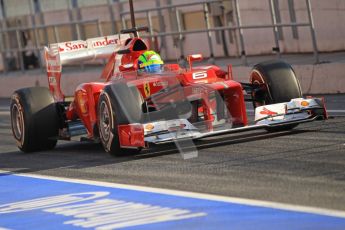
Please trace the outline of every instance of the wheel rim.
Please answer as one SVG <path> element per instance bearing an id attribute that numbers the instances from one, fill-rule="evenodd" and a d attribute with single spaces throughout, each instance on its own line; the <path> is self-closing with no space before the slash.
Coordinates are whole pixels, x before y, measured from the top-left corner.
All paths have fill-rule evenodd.
<path id="1" fill-rule="evenodd" d="M 23 142 L 23 137 L 25 124 L 24 123 L 23 112 L 20 106 L 17 105 L 19 104 L 15 104 L 12 106 L 11 113 L 11 120 L 13 133 L 16 139 L 22 142 Z"/>
<path id="2" fill-rule="evenodd" d="M 265 82 L 263 78 L 260 73 L 255 70 L 251 73 L 251 78 L 250 80 L 253 85 L 257 84 L 255 85 L 265 84 Z M 254 108 L 265 105 L 266 104 L 266 100 L 260 102 L 258 101 L 253 101 L 253 104 Z M 253 96 L 255 96 L 254 94 Z"/>
<path id="3" fill-rule="evenodd" d="M 265 105 L 265 101 L 260 101 L 262 102 L 257 101 L 253 101 L 253 104 L 255 108 L 261 106 Z M 260 85 L 261 84 L 258 80 L 254 80 L 253 83 L 253 84 Z"/>
<path id="4" fill-rule="evenodd" d="M 102 101 L 100 107 L 100 127 L 99 127 L 101 135 L 104 141 L 107 142 L 109 139 L 111 134 L 111 130 L 112 126 L 111 121 L 110 109 L 106 102 L 104 101 Z"/>

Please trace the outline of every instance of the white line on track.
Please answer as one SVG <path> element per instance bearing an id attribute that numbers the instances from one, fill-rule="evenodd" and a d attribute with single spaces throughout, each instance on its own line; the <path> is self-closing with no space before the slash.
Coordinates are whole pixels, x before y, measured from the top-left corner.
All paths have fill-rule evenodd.
<path id="1" fill-rule="evenodd" d="M 200 193 L 183 191 L 167 189 L 147 187 L 143 186 L 122 184 L 105 182 L 95 181 L 79 179 L 75 179 L 60 177 L 48 176 L 32 174 L 28 174 L 14 174 L 13 175 L 31 178 L 50 180 L 64 182 L 91 185 L 106 187 L 111 188 L 123 189 L 139 191 L 153 193 L 176 196 L 215 201 L 239 204 L 269 208 L 291 211 L 307 213 L 336 217 L 345 218 L 345 211 L 335 210 L 313 207 L 281 203 L 268 201 L 248 199 L 242 198 L 221 196 L 219 195 L 206 194 Z M 11 172 L 7 171 L 0 170 L 0 173 L 7 173 L 12 174 Z"/>
<path id="2" fill-rule="evenodd" d="M 0 111 L 0 115 L 10 115 L 10 111 Z"/>

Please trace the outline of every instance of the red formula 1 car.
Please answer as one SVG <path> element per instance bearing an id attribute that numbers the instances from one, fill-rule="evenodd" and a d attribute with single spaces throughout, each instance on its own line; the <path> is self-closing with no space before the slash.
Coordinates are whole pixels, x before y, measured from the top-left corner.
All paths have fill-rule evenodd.
<path id="1" fill-rule="evenodd" d="M 115 155 L 127 152 L 137 152 L 154 144 L 197 139 L 210 136 L 262 128 L 272 131 L 292 129 L 300 123 L 328 118 L 322 99 L 314 98 L 303 99 L 300 85 L 291 66 L 281 61 L 266 62 L 255 65 L 249 77 L 249 83 L 240 83 L 233 80 L 231 70 L 225 71 L 214 65 L 193 67 L 193 62 L 203 59 L 201 55 L 191 55 L 187 57 L 188 68 L 183 68 L 177 64 L 164 64 L 160 72 L 152 73 L 138 71 L 137 58 L 148 49 L 146 44 L 138 35 L 139 29 L 134 27 L 117 35 L 54 44 L 45 49 L 49 88 L 39 87 L 20 89 L 13 93 L 11 107 L 11 119 L 13 134 L 21 151 L 29 152 L 54 148 L 58 140 L 69 140 L 76 135 L 87 141 L 101 142 L 106 152 Z M 76 88 L 73 100 L 67 101 L 60 87 L 62 64 L 95 59 L 98 58 L 109 58 L 98 82 L 85 82 Z M 251 100 L 255 108 L 255 117 L 253 122 L 248 122 L 245 101 Z"/>

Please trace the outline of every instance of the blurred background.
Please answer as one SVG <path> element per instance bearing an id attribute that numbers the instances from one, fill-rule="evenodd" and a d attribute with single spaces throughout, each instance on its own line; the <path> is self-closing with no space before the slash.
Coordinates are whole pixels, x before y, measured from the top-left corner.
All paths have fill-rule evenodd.
<path id="1" fill-rule="evenodd" d="M 209 58 L 239 57 L 245 65 L 247 56 L 260 55 L 276 55 L 302 53 L 312 53 L 316 64 L 319 60 L 319 52 L 345 51 L 345 0 L 218 0 L 207 1 L 193 0 L 134 0 L 137 22 L 137 26 L 148 26 L 152 29 L 147 33 L 141 35 L 146 38 L 151 48 L 161 53 L 162 58 L 166 60 L 174 60 L 182 58 L 191 53 L 200 53 Z M 0 0 L 0 72 L 5 73 L 18 70 L 24 71 L 36 68 L 43 68 L 44 62 L 42 55 L 43 47 L 53 43 L 75 40 L 84 40 L 88 38 L 116 34 L 122 29 L 131 27 L 128 0 Z"/>

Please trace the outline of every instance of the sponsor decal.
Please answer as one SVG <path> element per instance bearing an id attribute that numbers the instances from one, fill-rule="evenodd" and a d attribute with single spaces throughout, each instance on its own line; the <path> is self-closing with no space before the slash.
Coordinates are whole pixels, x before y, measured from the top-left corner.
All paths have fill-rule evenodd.
<path id="1" fill-rule="evenodd" d="M 150 124 L 146 124 L 144 128 L 146 132 L 147 131 L 152 131 L 154 128 L 154 124 L 152 123 L 148 123 Z"/>
<path id="2" fill-rule="evenodd" d="M 260 111 L 260 114 L 265 115 L 270 115 L 268 116 L 276 115 L 279 113 L 270 110 L 265 107 L 261 110 L 263 111 Z"/>
<path id="3" fill-rule="evenodd" d="M 61 72 L 61 65 L 59 55 L 55 56 L 48 55 L 50 54 L 48 53 L 45 54 L 46 58 L 46 64 L 47 72 Z"/>
<path id="4" fill-rule="evenodd" d="M 59 47 L 59 52 L 74 51 L 76 51 L 82 49 L 86 49 L 87 47 L 87 42 L 85 41 L 74 41 L 70 42 L 66 42 L 62 44 L 64 45 L 60 46 Z"/>
<path id="5" fill-rule="evenodd" d="M 104 39 L 103 40 L 93 41 L 92 46 L 93 48 L 106 47 L 104 46 L 119 44 L 120 42 L 121 41 L 117 38 L 111 38 L 109 39 L 108 37 L 104 37 Z"/>
<path id="6" fill-rule="evenodd" d="M 55 85 L 53 86 L 57 85 L 57 82 L 55 77 L 54 76 L 50 76 L 49 78 L 48 76 L 49 85 L 53 85 L 51 86 Z"/>
<path id="7" fill-rule="evenodd" d="M 204 93 L 204 90 L 200 87 L 193 87 L 192 89 L 192 93 L 195 94 L 200 94 Z"/>
<path id="8" fill-rule="evenodd" d="M 301 104 L 301 106 L 305 107 L 309 106 L 310 103 L 307 101 L 302 101 Z"/>
<path id="9" fill-rule="evenodd" d="M 153 85 L 155 87 L 167 87 L 168 86 L 168 82 L 166 81 L 156 81 L 158 82 L 154 82 Z"/>
<path id="10" fill-rule="evenodd" d="M 109 37 L 105 36 L 105 37 L 93 39 L 90 39 L 85 41 L 81 40 L 75 41 L 71 41 L 63 43 L 59 43 L 59 52 L 61 53 L 69 51 L 75 51 L 88 48 L 88 44 L 93 48 L 100 48 L 112 45 L 116 45 L 121 43 L 121 42 L 118 38 L 114 37 Z"/>

